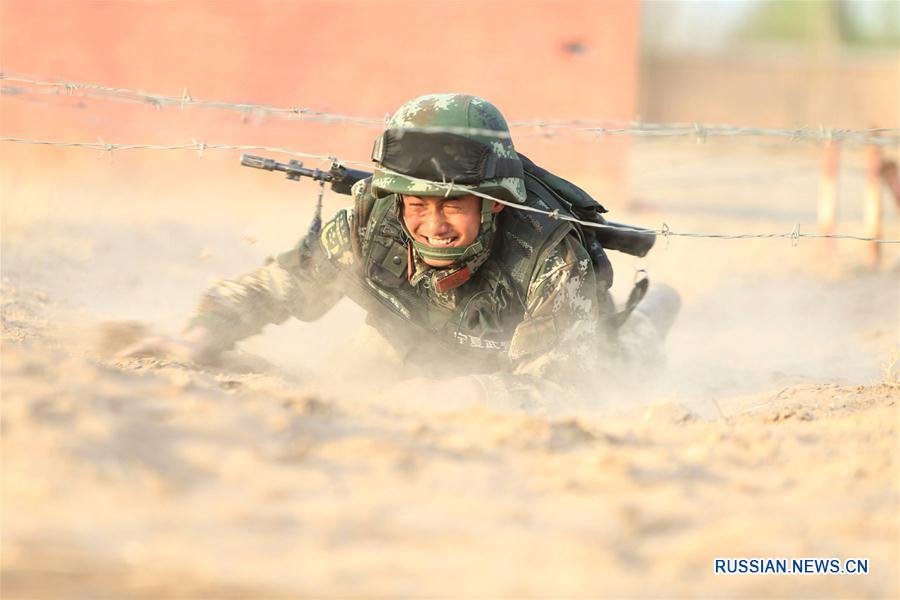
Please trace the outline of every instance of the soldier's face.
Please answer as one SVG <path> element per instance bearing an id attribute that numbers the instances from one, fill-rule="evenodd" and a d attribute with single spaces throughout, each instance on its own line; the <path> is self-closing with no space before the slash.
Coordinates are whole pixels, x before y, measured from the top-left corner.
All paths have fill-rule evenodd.
<path id="1" fill-rule="evenodd" d="M 422 197 L 403 195 L 403 218 L 407 228 L 416 242 L 437 248 L 444 247 L 464 247 L 476 241 L 480 229 L 481 211 L 481 198 L 471 195 L 453 198 Z M 433 267 L 445 267 L 453 264 L 453 260 L 439 260 L 422 257 L 425 263 Z M 494 202 L 492 212 L 496 213 L 503 209 L 503 205 Z"/>

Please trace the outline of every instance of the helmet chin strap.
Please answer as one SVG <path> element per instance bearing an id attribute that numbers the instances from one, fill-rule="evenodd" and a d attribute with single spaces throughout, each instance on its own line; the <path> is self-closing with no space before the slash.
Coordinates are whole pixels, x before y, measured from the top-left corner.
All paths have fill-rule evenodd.
<path id="1" fill-rule="evenodd" d="M 493 202 L 483 197 L 479 233 L 475 241 L 469 245 L 457 247 L 436 247 L 424 244 L 415 240 L 408 229 L 400 211 L 401 216 L 399 220 L 403 230 L 415 249 L 423 258 L 435 260 L 451 260 L 455 262 L 464 262 L 482 252 L 489 245 L 494 226 L 492 206 Z"/>

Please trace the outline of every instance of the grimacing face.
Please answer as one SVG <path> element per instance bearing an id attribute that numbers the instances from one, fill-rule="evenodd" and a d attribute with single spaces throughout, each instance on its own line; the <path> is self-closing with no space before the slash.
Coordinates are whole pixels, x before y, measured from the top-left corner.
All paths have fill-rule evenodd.
<path id="1" fill-rule="evenodd" d="M 464 247 L 476 241 L 480 229 L 481 211 L 481 198 L 471 194 L 454 198 L 402 195 L 402 216 L 409 232 L 416 241 L 422 244 L 438 248 L 445 247 Z M 421 257 L 425 263 L 433 267 L 446 267 L 453 264 L 454 260 L 440 260 Z M 494 201 L 491 211 L 495 214 L 505 207 Z"/>

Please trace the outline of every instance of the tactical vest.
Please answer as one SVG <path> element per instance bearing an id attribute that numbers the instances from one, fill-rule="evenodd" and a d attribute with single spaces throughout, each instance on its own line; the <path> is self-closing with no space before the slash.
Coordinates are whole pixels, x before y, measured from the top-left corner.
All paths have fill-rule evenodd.
<path id="1" fill-rule="evenodd" d="M 511 348 L 513 333 L 524 320 L 528 290 L 534 276 L 566 235 L 576 236 L 583 243 L 579 232 L 571 223 L 544 215 L 509 208 L 498 213 L 496 231 L 489 256 L 464 284 L 443 294 L 429 288 L 427 278 L 415 288 L 408 280 L 409 251 L 400 222 L 400 202 L 395 194 L 377 199 L 369 192 L 367 180 L 355 193 L 354 223 L 347 226 L 354 255 L 362 259 L 347 273 L 354 282 L 347 295 L 368 311 L 368 323 L 376 328 L 409 359 L 447 358 L 449 348 L 454 356 L 462 356 L 470 371 L 494 371 L 511 358 L 516 359 L 516 348 Z M 527 204 L 545 211 L 569 212 L 569 208 L 535 178 L 526 176 Z M 556 340 L 547 339 L 548 348 Z"/>

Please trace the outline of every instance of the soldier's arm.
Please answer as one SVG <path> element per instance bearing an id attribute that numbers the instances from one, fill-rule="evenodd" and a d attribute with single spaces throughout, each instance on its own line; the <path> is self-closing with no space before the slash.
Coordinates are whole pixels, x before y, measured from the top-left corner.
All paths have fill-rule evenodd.
<path id="1" fill-rule="evenodd" d="M 598 334 L 599 313 L 597 283 L 591 262 L 585 250 L 572 236 L 568 236 L 552 249 L 533 277 L 525 301 L 527 307 L 526 316 L 514 333 L 509 353 L 511 371 L 477 377 L 492 402 L 526 408 L 546 407 L 565 402 L 581 388 L 590 375 L 600 368 L 601 350 L 604 342 Z"/>
<path id="2" fill-rule="evenodd" d="M 251 272 L 236 278 L 218 281 L 206 290 L 195 313 L 188 323 L 186 331 L 207 330 L 205 342 L 211 352 L 220 352 L 231 348 L 235 342 L 259 333 L 266 324 L 280 323 L 292 316 L 305 321 L 316 320 L 336 304 L 343 295 L 336 276 L 341 264 L 351 265 L 354 261 L 348 235 L 353 221 L 353 210 L 343 209 L 323 227 L 321 235 L 308 235 L 294 248 L 275 257 L 270 257 L 264 265 Z"/>

